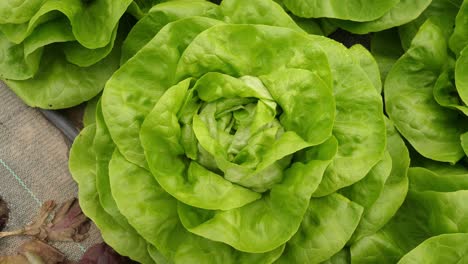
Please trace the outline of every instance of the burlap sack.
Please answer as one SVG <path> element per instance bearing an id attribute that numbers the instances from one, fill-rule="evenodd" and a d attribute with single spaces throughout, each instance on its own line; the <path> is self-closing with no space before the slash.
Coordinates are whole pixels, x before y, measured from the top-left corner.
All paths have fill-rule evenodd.
<path id="1" fill-rule="evenodd" d="M 40 112 L 27 106 L 10 91 L 4 84 L 0 82 L 0 194 L 10 206 L 10 219 L 5 231 L 15 230 L 30 222 L 38 210 L 41 202 L 52 199 L 59 203 L 77 196 L 77 185 L 72 179 L 68 170 L 68 160 L 69 144 L 63 135 L 42 116 Z M 86 248 L 101 241 L 99 233 L 93 225 L 90 231 L 90 238 L 80 243 L 69 242 L 52 244 L 72 260 L 78 260 Z M 25 238 L 14 237 L 10 238 L 0 239 L 0 255 L 15 253 L 17 247 Z"/>

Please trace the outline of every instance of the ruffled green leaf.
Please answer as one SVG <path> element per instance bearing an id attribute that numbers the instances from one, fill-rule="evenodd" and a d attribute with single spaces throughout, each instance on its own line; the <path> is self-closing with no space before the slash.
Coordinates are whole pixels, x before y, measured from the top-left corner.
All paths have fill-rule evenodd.
<path id="1" fill-rule="evenodd" d="M 452 51 L 458 56 L 463 49 L 468 45 L 468 1 L 465 0 L 461 6 L 456 17 L 454 31 L 449 40 L 449 45 Z"/>
<path id="2" fill-rule="evenodd" d="M 129 33 L 127 38 L 124 43 L 122 49 L 121 65 L 133 56 L 153 38 L 163 27 L 172 22 L 185 18 L 196 16 L 209 17 L 216 18 L 220 17 L 219 7 L 217 5 L 204 1 L 171 1 L 154 6 L 149 10 L 148 14 L 141 18 L 135 25 Z"/>
<path id="3" fill-rule="evenodd" d="M 368 21 L 376 19 L 382 16 L 387 12 L 400 1 L 398 0 L 361 1 L 357 1 L 349 0 L 351 1 L 321 0 L 307 0 L 303 1 L 293 0 L 280 0 L 286 7 L 289 10 L 294 14 L 300 17 L 313 18 L 324 17 L 355 21 Z"/>
<path id="4" fill-rule="evenodd" d="M 71 41 L 74 40 L 70 27 L 66 20 L 58 19 L 40 25 L 22 44 L 16 44 L 11 42 L 0 32 L 0 51 L 2 55 L 2 60 L 0 60 L 0 79 L 25 80 L 33 77 L 38 71 L 45 46 L 54 43 Z"/>
<path id="5" fill-rule="evenodd" d="M 468 104 L 468 47 L 467 45 L 460 53 L 460 55 L 456 62 L 455 69 L 455 85 L 459 95 L 465 106 Z"/>
<path id="6" fill-rule="evenodd" d="M 109 168 L 111 188 L 117 204 L 122 213 L 126 216 L 131 225 L 148 241 L 158 249 L 170 262 L 177 263 L 230 263 L 234 264 L 241 263 L 247 264 L 252 263 L 266 264 L 273 263 L 281 254 L 284 248 L 282 246 L 270 252 L 258 254 L 240 252 L 225 244 L 202 238 L 187 231 L 181 224 L 177 211 L 177 200 L 167 193 L 159 185 L 151 173 L 127 161 L 117 150 L 113 155 Z M 143 215 L 138 207 L 145 204 L 145 212 Z M 133 199 L 127 199 L 130 194 Z"/>
<path id="7" fill-rule="evenodd" d="M 349 50 L 352 57 L 358 62 L 360 66 L 366 73 L 373 84 L 378 93 L 380 94 L 382 90 L 382 83 L 379 68 L 377 62 L 369 51 L 361 45 L 358 44 L 353 46 Z"/>
<path id="8" fill-rule="evenodd" d="M 381 31 L 402 25 L 412 21 L 420 16 L 423 11 L 427 8 L 432 1 L 430 0 L 402 0 L 393 6 L 393 7 L 380 17 L 374 20 L 363 22 L 359 22 L 343 20 L 334 20 L 331 22 L 346 30 L 356 34 L 366 34 L 372 32 L 377 32 Z"/>
<path id="9" fill-rule="evenodd" d="M 2 1 L 0 4 L 0 24 L 4 24 L 8 23 L 17 24 L 24 23 L 31 19 L 31 18 L 38 10 L 45 0 L 12 0 L 8 1 Z"/>
<path id="10" fill-rule="evenodd" d="M 400 36 L 402 46 L 406 51 L 410 46 L 412 41 L 418 32 L 421 26 L 425 23 L 427 19 L 431 19 L 432 23 L 433 23 L 442 29 L 442 34 L 446 40 L 453 32 L 453 27 L 455 23 L 455 18 L 459 10 L 461 4 L 464 0 L 432 0 L 430 4 L 418 18 L 406 24 L 399 27 L 398 29 Z"/>
<path id="11" fill-rule="evenodd" d="M 408 197 L 394 218 L 380 231 L 375 234 L 363 238 L 352 245 L 351 250 L 352 263 L 396 263 L 401 257 L 421 243 L 426 239 L 440 234 L 466 232 L 468 222 L 466 218 L 468 208 L 464 202 L 468 194 L 466 190 L 468 186 L 467 175 L 468 171 L 464 168 L 440 164 L 433 164 L 433 171 L 423 168 L 410 168 L 408 173 L 410 184 Z"/>
<path id="12" fill-rule="evenodd" d="M 389 155 L 384 158 L 381 162 L 377 164 L 365 178 L 357 183 L 347 188 L 343 189 L 343 194 L 364 207 L 363 216 L 350 241 L 351 244 L 365 236 L 372 235 L 384 226 L 395 214 L 402 204 L 406 196 L 408 189 L 408 183 L 407 172 L 410 161 L 409 153 L 402 139 L 395 129 L 392 122 L 387 119 L 387 150 Z"/>
<path id="13" fill-rule="evenodd" d="M 342 249 L 351 236 L 358 224 L 362 215 L 363 209 L 360 205 L 351 201 L 340 195 L 335 193 L 321 198 L 313 198 L 310 202 L 308 210 L 298 231 L 287 243 L 284 253 L 276 263 L 320 263 L 330 258 Z"/>
<path id="14" fill-rule="evenodd" d="M 404 256 L 398 263 L 400 264 L 423 263 L 440 263 L 444 262 L 457 263 L 464 263 L 468 258 L 467 250 L 468 252 L 468 233 L 456 233 L 454 234 L 447 234 L 436 236 L 426 240 L 417 247 Z"/>
<path id="15" fill-rule="evenodd" d="M 191 232 L 214 241 L 224 242 L 241 251 L 259 253 L 270 251 L 287 242 L 296 233 L 307 210 L 311 196 L 320 181 L 322 175 L 336 151 L 336 140 L 332 139 L 317 147 L 314 153 L 306 163 L 300 162 L 293 163 L 290 168 L 285 171 L 284 181 L 273 186 L 270 191 L 259 200 L 239 208 L 226 211 L 209 211 L 187 206 L 179 202 L 178 213 L 184 227 Z M 271 234 L 275 234 L 272 238 Z"/>
<path id="16" fill-rule="evenodd" d="M 383 156 L 385 147 L 385 128 L 384 117 L 382 113 L 382 100 L 372 83 L 364 72 L 348 53 L 343 46 L 325 38 L 313 36 L 313 39 L 320 43 L 327 55 L 333 73 L 335 100 L 337 110 L 332 134 L 338 139 L 338 152 L 332 163 L 328 168 L 321 183 L 313 197 L 319 197 L 329 194 L 339 189 L 350 185 L 364 178 L 370 170 Z"/>
<path id="17" fill-rule="evenodd" d="M 147 251 L 146 246 L 146 242 L 132 229 L 126 229 L 120 226 L 111 216 L 106 213 L 100 204 L 95 184 L 96 182 L 96 158 L 93 146 L 93 142 L 95 135 L 95 125 L 90 125 L 84 129 L 76 139 L 71 150 L 70 155 L 69 167 L 74 180 L 79 184 L 79 196 L 80 206 L 84 213 L 97 225 L 100 230 L 104 240 L 118 252 L 122 255 L 127 256 L 142 263 L 154 263 Z"/>
<path id="18" fill-rule="evenodd" d="M 49 0 L 44 2 L 33 16 L 29 20 L 21 24 L 1 24 L 0 29 L 8 38 L 11 41 L 15 43 L 21 43 L 42 23 L 53 19 L 57 17 L 65 16 L 70 22 L 74 36 L 81 45 L 89 49 L 94 49 L 104 47 L 111 41 L 113 32 L 123 14 L 132 1 L 130 0 L 124 0 L 116 2 L 111 0 L 93 1 L 89 2 L 78 0 Z"/>
<path id="19" fill-rule="evenodd" d="M 460 145 L 460 136 L 466 129 L 462 117 L 455 111 L 439 106 L 433 96 L 433 89 L 439 75 L 443 72 L 445 64 L 449 59 L 447 52 L 447 44 L 439 27 L 429 21 L 423 25 L 413 41 L 411 47 L 398 61 L 389 73 L 385 85 L 385 99 L 387 113 L 397 128 L 415 149 L 423 156 L 436 160 L 454 163 L 465 155 Z"/>

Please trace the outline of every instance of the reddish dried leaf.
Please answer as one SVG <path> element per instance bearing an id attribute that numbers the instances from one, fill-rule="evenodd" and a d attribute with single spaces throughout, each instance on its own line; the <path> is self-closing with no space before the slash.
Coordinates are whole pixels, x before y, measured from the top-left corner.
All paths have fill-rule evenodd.
<path id="1" fill-rule="evenodd" d="M 88 249 L 83 256 L 79 263 L 80 264 L 119 264 L 136 263 L 126 257 L 121 256 L 105 243 L 101 243 L 93 246 Z"/>
<path id="2" fill-rule="evenodd" d="M 48 239 L 54 241 L 81 241 L 87 238 L 87 233 L 90 227 L 90 223 L 87 217 L 82 212 L 77 199 L 73 199 L 63 204 L 57 211 L 51 223 L 47 225 L 46 229 L 47 231 Z"/>
<path id="3" fill-rule="evenodd" d="M 33 236 L 41 240 L 60 241 L 81 241 L 87 238 L 87 233 L 90 227 L 90 222 L 82 212 L 79 206 L 77 199 L 73 199 L 61 205 L 50 222 L 48 220 L 56 207 L 55 201 L 47 201 L 42 205 L 39 213 L 35 220 L 30 224 L 29 224 L 22 229 L 10 232 L 0 232 L 0 238 L 15 235 L 26 235 Z"/>

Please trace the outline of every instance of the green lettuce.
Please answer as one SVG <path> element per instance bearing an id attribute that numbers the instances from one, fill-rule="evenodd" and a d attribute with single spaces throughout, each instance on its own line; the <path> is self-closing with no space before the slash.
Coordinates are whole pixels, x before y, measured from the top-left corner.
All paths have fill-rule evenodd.
<path id="1" fill-rule="evenodd" d="M 354 21 L 368 21 L 376 19 L 382 16 L 400 2 L 400 0 L 387 0 L 371 1 L 367 0 L 363 1 L 349 0 L 350 1 L 324 0 L 306 0 L 302 1 L 296 0 L 281 0 L 280 2 L 289 10 L 294 14 L 300 17 L 313 18 L 326 17 L 331 18 L 335 18 Z"/>
<path id="2" fill-rule="evenodd" d="M 96 194 L 96 156 L 94 148 L 92 147 L 95 134 L 95 124 L 91 124 L 83 130 L 74 142 L 74 146 L 70 153 L 70 161 L 69 166 L 74 179 L 78 183 L 79 189 L 79 196 L 80 206 L 85 214 L 90 217 L 100 230 L 104 240 L 111 245 L 117 251 L 122 255 L 129 256 L 133 259 L 142 263 L 154 263 L 147 250 L 145 241 L 131 228 L 126 228 L 120 225 L 105 211 L 99 202 L 99 198 Z"/>
<path id="3" fill-rule="evenodd" d="M 74 143 L 70 155 L 70 170 L 78 185 L 83 212 L 97 224 L 105 241 L 121 254 L 141 263 L 426 263 L 464 261 L 466 252 L 468 170 L 465 163 L 468 150 L 468 53 L 467 20 L 468 0 L 342 2 L 320 1 L 224 0 L 219 4 L 198 1 L 136 1 L 128 5 L 128 11 L 140 20 L 122 36 L 115 30 L 115 46 L 121 45 L 122 53 L 112 62 L 119 67 L 106 82 L 102 97 L 96 96 L 86 109 L 86 126 Z M 78 44 L 77 37 L 66 30 L 44 35 L 40 29 L 68 19 L 61 17 L 43 21 L 22 43 L 0 42 L 11 51 L 10 68 L 4 73 L 24 78 L 42 69 L 37 59 L 47 52 L 47 45 Z M 358 44 L 349 48 L 320 35 L 331 32 L 338 27 L 360 34 L 379 31 L 371 36 L 371 51 Z M 93 57 L 72 45 L 66 59 L 83 69 L 101 62 L 116 49 L 105 44 Z"/>
<path id="4" fill-rule="evenodd" d="M 409 23 L 419 17 L 431 3 L 431 0 L 401 0 L 385 13 L 376 19 L 373 19 L 369 21 L 360 22 L 345 20 L 341 20 L 335 19 L 330 21 L 339 27 L 356 34 L 366 34 L 370 32 L 376 32 L 381 31 Z"/>
<path id="5" fill-rule="evenodd" d="M 453 262 L 453 263 L 466 261 L 468 247 L 467 243 L 468 235 L 467 233 L 455 233 L 453 234 L 447 234 L 436 236 L 426 240 L 417 247 L 404 256 L 398 263 L 401 264 L 422 263 L 430 263 Z"/>
<path id="6" fill-rule="evenodd" d="M 392 0 L 370 1 L 348 1 L 298 0 L 277 0 L 282 3 L 284 8 L 300 18 L 315 18 L 314 20 L 308 19 L 305 24 L 329 24 L 336 28 L 340 28 L 356 34 L 366 34 L 372 32 L 377 32 L 406 24 L 418 18 L 426 9 L 431 4 L 432 0 Z"/>
<path id="7" fill-rule="evenodd" d="M 409 252 L 409 256 L 402 259 L 402 263 L 412 255 L 411 251 L 414 247 L 416 252 L 425 247 L 425 240 L 430 238 L 437 241 L 437 237 L 431 238 L 439 235 L 453 233 L 464 233 L 467 229 L 467 208 L 464 202 L 467 195 L 467 169 L 461 166 L 452 166 L 435 163 L 425 164 L 429 168 L 418 167 L 410 168 L 408 175 L 410 184 L 408 196 L 403 205 L 395 216 L 385 227 L 375 234 L 365 237 L 352 245 L 351 250 L 352 263 L 396 263 Z M 438 254 L 444 254 L 445 252 L 434 251 L 427 254 L 430 259 Z M 453 248 L 457 248 L 457 243 L 449 244 Z"/>
<path id="8" fill-rule="evenodd" d="M 410 22 L 398 28 L 403 48 L 407 50 L 409 47 L 413 38 L 414 38 L 420 27 L 424 24 L 426 20 L 431 19 L 432 23 L 443 29 L 444 38 L 448 38 L 452 34 L 454 27 L 456 17 L 464 0 L 432 0 L 430 4 L 417 18 Z"/>
<path id="9" fill-rule="evenodd" d="M 80 196 L 87 197 L 92 189 L 87 184 L 93 182 L 94 196 L 83 201 L 86 207 L 99 208 L 99 212 L 83 210 L 103 231 L 105 240 L 121 254 L 142 262 L 171 263 L 316 263 L 349 257 L 349 248 L 363 237 L 375 234 L 390 220 L 403 202 L 408 188 L 407 171 L 409 164 L 408 150 L 391 122 L 384 117 L 382 100 L 380 96 L 381 84 L 377 63 L 362 46 L 347 48 L 331 39 L 306 33 L 278 4 L 269 0 L 253 1 L 225 0 L 220 5 L 199 1 L 171 1 L 156 5 L 134 26 L 124 44 L 122 65 L 107 82 L 100 103 L 90 105 L 87 115 L 87 127 L 73 145 L 70 158 L 70 169 L 79 186 Z M 115 227 L 117 235 L 125 231 L 133 238 L 122 243 L 115 239 L 108 230 Z M 95 118 L 88 117 L 94 110 Z"/>
<path id="10" fill-rule="evenodd" d="M 448 49 L 448 43 L 441 28 L 428 20 L 420 29 L 406 53 L 398 60 L 388 74 L 385 84 L 385 99 L 387 113 L 401 133 L 408 141 L 421 155 L 434 160 L 454 163 L 466 156 L 461 145 L 460 138 L 468 129 L 466 125 L 466 113 L 464 76 L 463 71 L 467 68 L 459 65 L 464 63 L 463 55 L 456 64 Z M 455 85 L 451 81 L 455 77 Z"/>
<path id="11" fill-rule="evenodd" d="M 123 16 L 132 1 L 85 1 L 25 0 L 21 1 L 10 0 L 0 3 L 0 52 L 2 56 L 0 63 L 0 77 L 27 105 L 48 109 L 57 109 L 70 107 L 79 104 L 96 96 L 103 88 L 105 83 L 119 66 L 121 45 L 132 23 L 131 17 Z"/>

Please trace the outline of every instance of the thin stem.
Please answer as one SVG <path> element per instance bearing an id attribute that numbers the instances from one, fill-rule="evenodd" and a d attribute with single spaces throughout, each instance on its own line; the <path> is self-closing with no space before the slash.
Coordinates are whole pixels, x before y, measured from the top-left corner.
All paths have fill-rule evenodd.
<path id="1" fill-rule="evenodd" d="M 0 232 L 0 239 L 6 237 L 18 235 L 22 235 L 25 231 L 24 227 L 23 229 L 15 230 L 16 231 L 4 232 Z"/>

